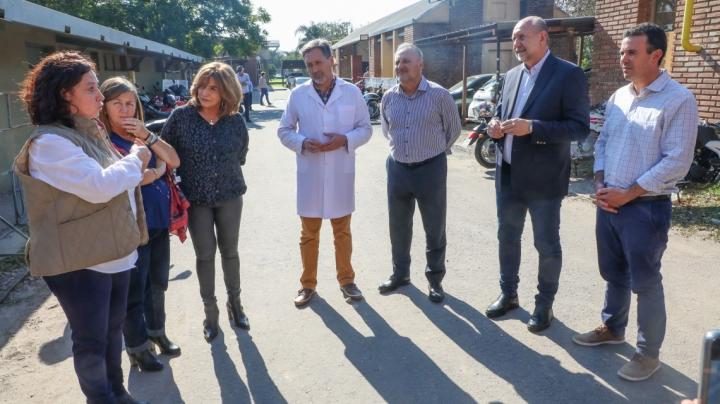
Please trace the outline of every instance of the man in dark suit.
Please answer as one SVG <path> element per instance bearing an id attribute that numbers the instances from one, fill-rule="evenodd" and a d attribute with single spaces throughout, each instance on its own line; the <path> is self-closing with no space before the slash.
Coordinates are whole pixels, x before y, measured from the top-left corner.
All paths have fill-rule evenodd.
<path id="1" fill-rule="evenodd" d="M 538 332 L 548 328 L 553 318 L 552 306 L 558 287 L 562 261 L 562 254 L 559 234 L 561 202 L 568 192 L 570 168 L 570 142 L 584 139 L 589 131 L 589 105 L 586 79 L 582 70 L 575 65 L 557 58 L 548 49 L 548 27 L 542 18 L 531 16 L 520 20 L 514 28 L 512 36 L 514 52 L 522 63 L 506 73 L 504 84 L 496 116 L 489 124 L 488 132 L 498 145 L 496 183 L 501 295 L 487 308 L 486 315 L 491 318 L 499 317 L 519 306 L 517 292 L 521 254 L 521 237 L 526 215 L 529 210 L 533 228 L 534 244 L 539 254 L 538 293 L 535 298 L 535 309 L 527 325 L 530 331 Z"/>

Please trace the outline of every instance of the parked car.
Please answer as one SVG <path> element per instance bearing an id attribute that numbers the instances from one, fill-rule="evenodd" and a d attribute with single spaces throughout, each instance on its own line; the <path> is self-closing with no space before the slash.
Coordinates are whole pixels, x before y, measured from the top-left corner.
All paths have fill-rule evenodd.
<path id="1" fill-rule="evenodd" d="M 494 74 L 481 74 L 467 77 L 467 91 L 466 102 L 470 103 L 475 92 L 494 76 Z M 448 89 L 456 104 L 460 115 L 462 116 L 462 96 L 463 82 L 461 81 Z"/>
<path id="2" fill-rule="evenodd" d="M 493 106 L 496 102 L 501 90 L 504 77 L 504 74 L 501 74 L 498 81 L 494 76 L 489 80 L 478 90 L 474 94 L 471 102 L 468 108 L 468 121 L 480 123 L 484 117 L 482 112 Z"/>
<path id="3" fill-rule="evenodd" d="M 310 80 L 310 77 L 304 76 L 299 76 L 295 77 L 295 86 L 297 86 L 301 85 Z"/>

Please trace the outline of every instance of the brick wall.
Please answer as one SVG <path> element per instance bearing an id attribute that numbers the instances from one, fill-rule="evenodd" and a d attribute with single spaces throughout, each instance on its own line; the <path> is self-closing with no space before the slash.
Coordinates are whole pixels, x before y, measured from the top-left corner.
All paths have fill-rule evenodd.
<path id="1" fill-rule="evenodd" d="M 554 0 L 528 0 L 526 4 L 527 4 L 527 15 L 532 15 L 539 16 L 543 18 L 552 18 L 554 10 Z"/>
<path id="2" fill-rule="evenodd" d="M 619 66 L 619 47 L 624 31 L 637 24 L 638 0 L 597 0 L 596 5 L 596 22 L 593 45 L 592 66 L 593 71 L 590 82 L 590 92 L 592 104 L 604 101 L 618 88 L 626 84 Z"/>
<path id="3" fill-rule="evenodd" d="M 720 0 L 704 0 L 695 2 L 695 11 L 691 33 L 690 42 L 702 46 L 703 50 L 699 53 L 687 52 L 682 48 L 681 41 L 682 16 L 685 4 L 685 0 L 678 0 L 677 5 L 678 11 L 675 22 L 676 37 L 672 65 L 672 76 L 691 90 L 696 97 L 701 118 L 707 119 L 714 122 L 720 120 L 720 98 L 717 94 L 720 83 L 720 44 L 718 39 L 720 35 Z"/>
<path id="4" fill-rule="evenodd" d="M 678 0 L 676 4 L 676 16 L 674 30 L 669 36 L 675 36 L 675 40 L 670 42 L 673 48 L 668 54 L 671 59 L 668 61 L 672 77 L 692 91 L 697 99 L 701 118 L 716 121 L 720 120 L 720 99 L 717 95 L 717 87 L 720 83 L 720 44 L 718 40 L 720 33 L 720 0 L 705 0 L 696 2 L 692 28 L 691 42 L 703 46 L 701 53 L 686 52 L 681 46 L 681 33 L 685 0 Z M 639 23 L 648 21 L 652 14 L 652 0 L 598 0 L 596 4 L 597 23 L 594 38 L 594 49 L 592 57 L 593 74 L 591 80 L 591 102 L 596 103 L 605 100 L 619 87 L 626 84 L 619 67 L 619 47 L 625 30 Z"/>

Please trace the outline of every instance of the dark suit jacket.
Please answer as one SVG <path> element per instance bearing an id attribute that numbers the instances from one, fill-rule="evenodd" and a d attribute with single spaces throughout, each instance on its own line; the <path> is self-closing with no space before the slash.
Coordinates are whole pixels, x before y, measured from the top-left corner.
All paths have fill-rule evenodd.
<path id="1" fill-rule="evenodd" d="M 570 142 L 583 140 L 589 132 L 589 106 L 587 80 L 581 68 L 550 54 L 543 65 L 533 88 L 519 117 L 533 120 L 533 132 L 526 136 L 513 138 L 511 161 L 511 178 L 512 192 L 522 197 L 536 199 L 545 199 L 562 197 L 568 194 L 570 167 Z M 496 116 L 503 121 L 511 117 L 520 82 L 523 65 L 521 64 L 507 72 Z M 502 181 L 501 164 L 504 138 L 498 141 L 498 168 L 496 172 L 496 187 L 499 192 Z"/>

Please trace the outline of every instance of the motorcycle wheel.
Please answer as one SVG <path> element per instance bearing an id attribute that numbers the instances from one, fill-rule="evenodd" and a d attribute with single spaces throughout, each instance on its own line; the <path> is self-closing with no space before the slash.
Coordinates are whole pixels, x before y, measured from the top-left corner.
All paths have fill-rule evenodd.
<path id="1" fill-rule="evenodd" d="M 379 119 L 380 115 L 380 109 L 377 103 L 375 102 L 370 102 L 368 105 L 368 110 L 371 120 L 375 120 Z"/>
<path id="2" fill-rule="evenodd" d="M 474 155 L 477 162 L 482 166 L 486 168 L 494 168 L 496 165 L 496 145 L 491 141 L 490 137 L 486 135 L 476 143 L 474 151 Z"/>

